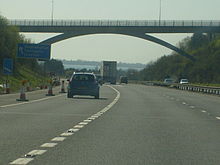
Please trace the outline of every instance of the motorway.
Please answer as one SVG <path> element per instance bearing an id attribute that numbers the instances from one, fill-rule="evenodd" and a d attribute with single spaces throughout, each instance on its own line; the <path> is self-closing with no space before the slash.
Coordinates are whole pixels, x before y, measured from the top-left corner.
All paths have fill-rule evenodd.
<path id="1" fill-rule="evenodd" d="M 101 88 L 101 99 L 96 99 L 89 97 L 78 97 L 70 99 L 66 98 L 66 94 L 58 94 L 58 88 L 55 91 L 56 96 L 45 97 L 46 90 L 27 93 L 29 102 L 20 103 L 15 101 L 19 94 L 4 95 L 0 96 L 0 165 L 13 164 L 48 165 L 112 165 L 116 164 L 123 165 L 216 165 L 220 163 L 220 98 L 217 96 L 207 95 L 160 87 L 127 84 L 108 86 L 104 84 Z"/>

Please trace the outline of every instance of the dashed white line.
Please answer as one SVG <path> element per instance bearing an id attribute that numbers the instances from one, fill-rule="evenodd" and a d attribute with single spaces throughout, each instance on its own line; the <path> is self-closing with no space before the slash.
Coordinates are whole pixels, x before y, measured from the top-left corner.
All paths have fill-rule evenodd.
<path id="1" fill-rule="evenodd" d="M 205 113 L 208 111 L 203 110 L 200 112 Z"/>
<path id="2" fill-rule="evenodd" d="M 216 119 L 220 120 L 220 117 L 216 117 Z"/>
<path id="3" fill-rule="evenodd" d="M 86 120 L 88 119 L 84 120 L 84 122 L 91 122 L 93 120 Z"/>
<path id="4" fill-rule="evenodd" d="M 72 128 L 74 129 L 70 129 L 67 131 L 71 133 L 72 132 L 76 132 L 80 130 L 78 129 L 76 129 Z"/>
<path id="5" fill-rule="evenodd" d="M 41 145 L 41 147 L 50 148 L 54 147 L 58 144 L 56 143 L 45 143 Z"/>
<path id="6" fill-rule="evenodd" d="M 110 86 L 107 87 L 109 87 L 116 91 L 117 95 L 115 99 L 114 99 L 112 103 L 111 103 L 103 109 L 97 113 L 93 115 L 87 119 L 86 119 L 82 122 L 81 122 L 77 125 L 74 126 L 74 128 L 68 129 L 68 131 L 61 134 L 61 136 L 70 136 L 74 134 L 75 132 L 79 131 L 79 129 L 84 127 L 84 125 L 86 125 L 93 120 L 94 120 L 99 117 L 104 113 L 106 112 L 116 104 L 120 97 L 120 92 L 116 89 Z M 29 163 L 30 161 L 35 160 L 32 158 L 19 158 L 10 163 L 11 164 L 21 165 L 25 165 Z M 51 98 L 44 98 L 42 99 L 36 100 L 28 102 L 21 103 L 8 105 L 2 106 L 0 106 L 1 108 L 8 107 L 25 104 L 41 101 L 46 100 Z M 48 150 L 34 150 L 25 155 L 29 156 L 40 155 L 41 155 L 47 151 Z M 40 146 L 41 147 L 46 148 L 50 148 L 54 147 L 59 143 L 45 143 Z M 56 137 L 52 139 L 50 140 L 52 141 L 63 141 L 67 138 L 65 137 Z M 56 97 L 63 96 L 61 95 L 57 95 L 59 96 L 54 96 Z M 53 98 L 55 97 L 50 97 Z"/>
<path id="7" fill-rule="evenodd" d="M 71 133 L 66 132 L 64 133 L 63 133 L 59 136 L 71 136 L 75 133 Z"/>
<path id="8" fill-rule="evenodd" d="M 97 118 L 93 117 L 89 117 L 88 120 L 95 120 Z"/>
<path id="9" fill-rule="evenodd" d="M 56 137 L 51 140 L 52 141 L 58 141 L 56 142 L 60 141 L 63 141 L 67 138 L 63 137 Z"/>
<path id="10" fill-rule="evenodd" d="M 94 116 L 90 116 L 93 118 L 97 118 L 101 115 L 92 115 Z"/>
<path id="11" fill-rule="evenodd" d="M 32 158 L 19 158 L 17 159 L 10 163 L 10 164 L 21 165 L 25 165 L 32 161 L 33 160 L 35 159 Z"/>
<path id="12" fill-rule="evenodd" d="M 83 128 L 85 126 L 83 125 L 75 125 L 74 128 Z"/>
<path id="13" fill-rule="evenodd" d="M 87 125 L 89 123 L 87 122 L 80 122 L 79 125 Z"/>
<path id="14" fill-rule="evenodd" d="M 31 151 L 28 153 L 24 155 L 40 155 L 44 154 L 47 150 L 35 150 Z"/>

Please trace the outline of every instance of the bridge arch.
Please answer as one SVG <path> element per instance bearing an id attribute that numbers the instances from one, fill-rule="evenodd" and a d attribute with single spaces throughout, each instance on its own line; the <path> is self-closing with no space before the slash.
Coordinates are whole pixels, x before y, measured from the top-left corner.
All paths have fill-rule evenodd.
<path id="1" fill-rule="evenodd" d="M 193 61 L 195 61 L 194 57 L 190 55 L 184 51 L 173 45 L 167 42 L 153 36 L 143 33 L 121 32 L 110 32 L 110 34 L 117 34 L 130 36 L 139 38 L 153 42 L 163 46 L 170 49 L 187 58 Z M 71 38 L 80 36 L 96 34 L 103 34 L 103 33 L 107 34 L 108 33 L 109 35 L 109 32 L 67 32 L 69 33 L 64 33 L 53 37 L 48 39 L 41 42 L 39 43 L 42 44 L 48 44 L 50 45 L 57 42 Z"/>

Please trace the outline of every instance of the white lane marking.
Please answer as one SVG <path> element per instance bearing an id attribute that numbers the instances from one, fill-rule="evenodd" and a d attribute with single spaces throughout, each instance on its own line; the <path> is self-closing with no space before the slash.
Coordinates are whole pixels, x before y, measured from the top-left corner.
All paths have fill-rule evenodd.
<path id="1" fill-rule="evenodd" d="M 84 122 L 91 122 L 93 120 L 89 120 L 88 119 L 84 120 Z"/>
<path id="2" fill-rule="evenodd" d="M 88 120 L 95 120 L 97 118 L 91 117 L 89 117 Z"/>
<path id="3" fill-rule="evenodd" d="M 50 140 L 53 141 L 58 141 L 56 142 L 60 141 L 63 141 L 67 138 L 63 137 L 56 137 Z"/>
<path id="4" fill-rule="evenodd" d="M 79 125 L 87 125 L 89 123 L 87 122 L 80 122 Z"/>
<path id="5" fill-rule="evenodd" d="M 20 105 L 29 104 L 37 102 L 43 101 L 54 98 L 59 97 L 64 95 L 65 94 L 61 94 L 56 96 L 50 97 L 48 97 L 44 98 L 31 101 L 27 102 L 18 103 L 6 105 L 0 106 L 0 108 L 4 108 L 16 106 Z"/>
<path id="6" fill-rule="evenodd" d="M 103 112 L 99 112 L 93 115 L 101 116 L 101 115 L 105 113 Z"/>
<path id="7" fill-rule="evenodd" d="M 216 117 L 216 119 L 220 120 L 220 117 Z"/>
<path id="8" fill-rule="evenodd" d="M 33 160 L 35 159 L 32 158 L 19 158 L 17 159 L 10 163 L 10 164 L 21 165 L 25 165 L 32 161 Z"/>
<path id="9" fill-rule="evenodd" d="M 72 132 L 76 132 L 80 130 L 78 129 L 76 129 L 72 128 L 74 129 L 70 129 L 67 131 Z"/>
<path id="10" fill-rule="evenodd" d="M 40 155 L 44 154 L 47 150 L 34 150 L 30 152 L 24 155 Z"/>
<path id="11" fill-rule="evenodd" d="M 63 133 L 59 136 L 71 136 L 75 133 L 71 133 L 66 132 L 64 133 Z"/>
<path id="12" fill-rule="evenodd" d="M 109 110 L 106 108 L 105 108 L 101 111 L 100 112 L 104 113 Z"/>
<path id="13" fill-rule="evenodd" d="M 42 147 L 51 148 L 56 146 L 58 144 L 56 143 L 45 143 L 40 146 Z"/>
<path id="14" fill-rule="evenodd" d="M 93 117 L 91 117 L 85 120 L 84 119 L 84 123 L 86 123 L 90 122 L 98 117 L 97 114 L 101 114 L 100 115 L 104 113 L 114 106 L 116 104 L 120 97 L 120 92 L 116 89 L 110 86 L 107 87 L 109 87 L 113 89 L 113 90 L 117 92 L 117 96 L 116 97 L 113 101 L 112 103 L 111 103 L 99 112 L 93 115 L 97 117 L 91 118 Z M 20 165 L 18 164 L 24 165 L 28 164 L 30 161 L 35 160 L 32 158 L 20 158 L 10 163 L 11 164 L 15 164 Z M 81 127 L 81 128 L 85 125 L 77 125 L 70 129 L 66 132 L 61 134 L 61 136 L 70 136 L 74 134 L 74 132 L 76 132 L 80 130 L 75 127 Z M 50 148 L 54 147 L 59 143 L 45 143 L 41 145 L 41 147 Z M 34 150 L 28 153 L 28 154 L 32 155 L 33 153 L 38 154 L 43 154 L 43 150 Z M 45 100 L 50 98 L 45 98 L 47 99 L 42 99 L 29 102 L 28 103 L 40 101 Z M 57 137 L 53 139 L 55 139 L 59 138 L 60 141 L 61 139 L 66 137 Z M 12 106 L 23 104 L 26 104 L 26 102 L 24 103 L 19 103 Z M 55 97 L 57 97 L 63 95 L 59 95 Z M 11 106 L 13 105 L 9 105 L 7 106 Z M 50 97 L 53 98 L 55 98 L 54 97 Z M 46 150 L 45 151 L 46 153 Z"/>
<path id="15" fill-rule="evenodd" d="M 83 125 L 75 125 L 74 128 L 83 128 L 85 126 Z"/>
<path id="16" fill-rule="evenodd" d="M 94 116 L 90 116 L 93 118 L 97 118 L 101 115 L 92 115 Z"/>
<path id="17" fill-rule="evenodd" d="M 200 112 L 206 113 L 208 111 L 203 110 Z"/>

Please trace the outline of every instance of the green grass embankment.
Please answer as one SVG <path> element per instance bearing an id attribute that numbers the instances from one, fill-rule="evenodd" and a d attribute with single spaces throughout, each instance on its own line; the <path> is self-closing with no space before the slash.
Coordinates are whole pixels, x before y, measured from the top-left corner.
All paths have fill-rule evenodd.
<path id="1" fill-rule="evenodd" d="M 19 67 L 18 72 L 10 76 L 8 76 L 0 75 L 0 84 L 4 84 L 7 78 L 8 78 L 10 85 L 10 89 L 11 93 L 18 92 L 21 86 L 21 81 L 24 80 L 28 80 L 29 83 L 32 89 L 36 89 L 34 88 L 41 86 L 39 85 L 43 85 L 47 84 L 48 80 L 48 77 L 44 77 L 44 76 L 39 74 L 39 73 L 34 72 L 29 69 L 25 67 Z M 4 91 L 0 86 L 0 93 L 3 93 Z"/>

